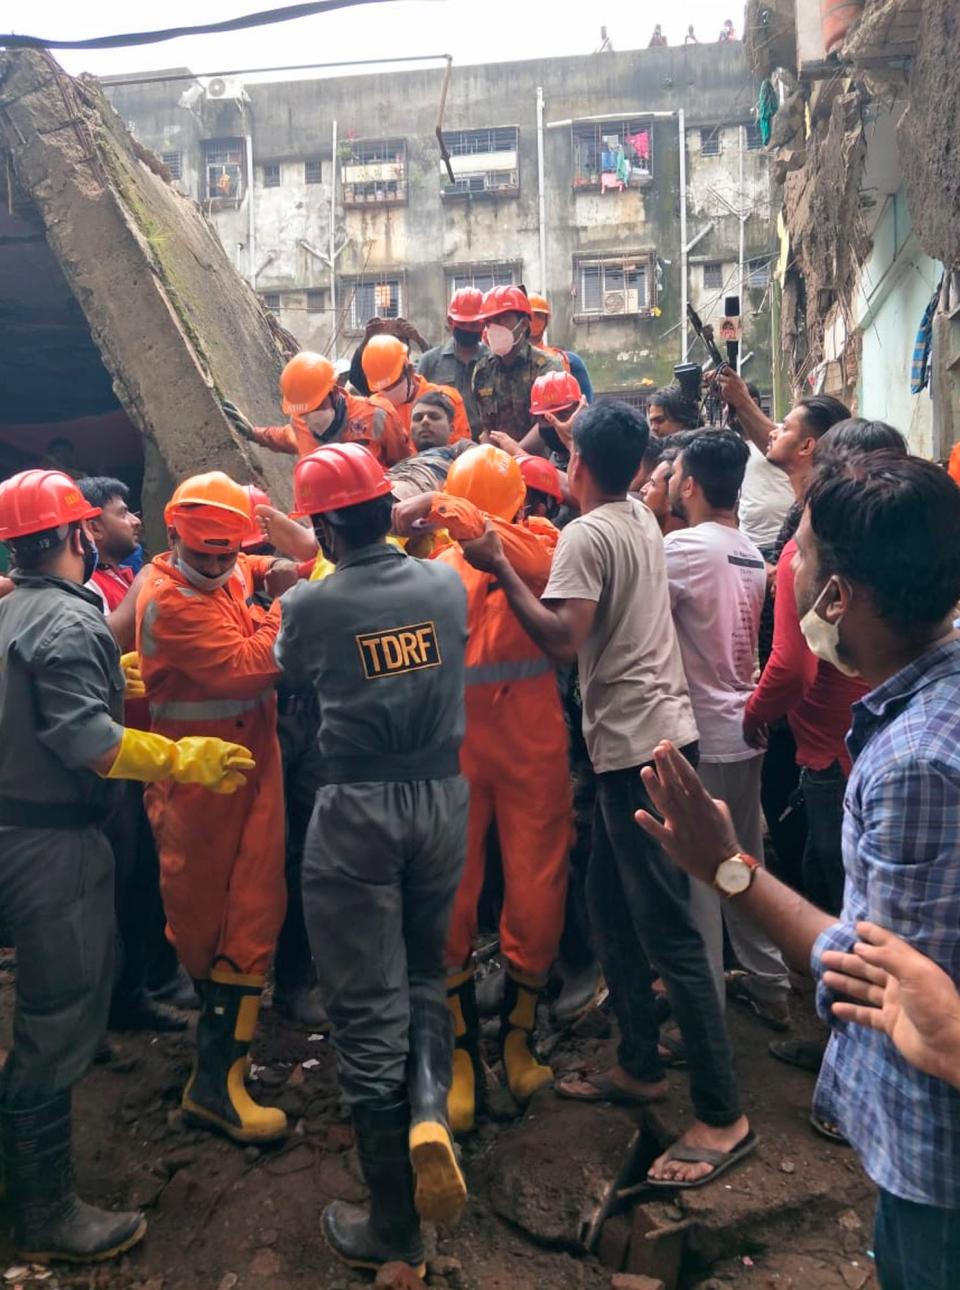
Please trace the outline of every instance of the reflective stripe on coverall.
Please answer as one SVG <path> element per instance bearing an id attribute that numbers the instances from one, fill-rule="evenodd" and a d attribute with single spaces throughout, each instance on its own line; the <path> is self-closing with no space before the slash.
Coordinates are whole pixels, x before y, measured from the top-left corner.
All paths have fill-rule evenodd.
<path id="1" fill-rule="evenodd" d="M 444 394 L 454 404 L 454 414 L 450 439 L 451 444 L 460 440 L 472 438 L 470 423 L 462 396 L 454 387 L 434 383 L 419 375 L 414 375 L 415 393 L 411 399 L 401 405 L 394 405 L 382 394 L 372 394 L 370 401 L 379 407 L 395 411 L 399 417 L 409 437 L 411 430 L 412 409 L 422 394 L 429 392 L 438 392 Z"/>
<path id="2" fill-rule="evenodd" d="M 516 971 L 533 978 L 544 978 L 555 958 L 563 925 L 567 879 L 567 859 L 572 841 L 572 801 L 568 760 L 568 737 L 554 668 L 523 629 L 493 577 L 471 567 L 456 543 L 434 557 L 458 570 L 468 595 L 468 639 L 466 659 L 466 733 L 460 761 L 471 790 L 466 867 L 454 906 L 448 942 L 448 968 L 457 972 L 468 961 L 477 927 L 477 905 L 484 879 L 487 834 L 492 819 L 497 822 L 505 887 L 500 929 L 501 950 Z M 444 524 L 454 539 L 467 540 L 481 536 L 487 518 L 498 532 L 511 565 L 538 596 L 546 584 L 558 532 L 546 521 L 511 524 L 482 514 L 471 502 L 437 493 L 428 521 Z"/>
<path id="3" fill-rule="evenodd" d="M 201 786 L 164 781 L 149 786 L 144 796 L 160 859 L 162 891 L 169 935 L 187 971 L 196 979 L 207 979 L 218 962 L 241 974 L 264 974 L 269 965 L 285 909 L 283 780 L 276 724 L 274 643 L 281 619 L 278 601 L 265 613 L 250 604 L 256 579 L 263 577 L 273 560 L 240 553 L 234 573 L 226 586 L 209 593 L 195 588 L 184 578 L 169 554 L 154 559 L 154 574 L 141 591 L 137 612 L 137 644 L 154 730 L 176 740 L 192 734 L 218 737 L 248 747 L 257 763 L 246 784 L 233 795 L 212 794 Z"/>
<path id="4" fill-rule="evenodd" d="M 253 434 L 256 442 L 274 451 L 302 457 L 318 448 L 322 443 L 345 442 L 359 442 L 368 448 L 386 469 L 414 453 L 409 436 L 409 414 L 405 424 L 399 412 L 386 401 L 377 401 L 343 392 L 346 408 L 343 424 L 339 432 L 321 441 L 311 431 L 304 417 L 294 414 L 287 425 L 272 427 L 254 427 Z"/>

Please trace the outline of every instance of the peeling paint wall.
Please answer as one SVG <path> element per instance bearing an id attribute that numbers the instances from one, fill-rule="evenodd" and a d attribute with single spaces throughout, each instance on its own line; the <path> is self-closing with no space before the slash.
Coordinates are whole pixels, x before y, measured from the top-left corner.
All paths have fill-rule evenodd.
<path id="1" fill-rule="evenodd" d="M 750 213 L 746 224 L 746 259 L 770 258 L 772 245 L 767 157 L 753 146 L 745 152 L 743 192 L 739 182 L 740 127 L 751 123 L 756 89 L 739 44 L 671 48 L 453 69 L 444 123 L 446 130 L 517 126 L 519 190 L 514 196 L 443 196 L 435 129 L 443 69 L 245 86 L 242 100 L 209 100 L 196 82 L 150 85 L 105 83 L 105 90 L 142 142 L 157 152 L 180 152 L 182 192 L 203 195 L 202 140 L 251 137 L 253 166 L 239 203 L 210 211 L 227 253 L 261 294 L 278 294 L 280 320 L 305 345 L 348 354 L 357 341 L 350 305 L 355 279 L 400 281 L 400 308 L 433 342 L 443 338 L 452 272 L 492 265 L 513 266 L 517 279 L 550 296 L 555 313 L 549 339 L 583 354 L 598 390 L 637 390 L 642 380 L 665 384 L 680 356 L 679 140 L 676 115 L 656 117 L 651 124 L 652 175 L 621 192 L 584 190 L 575 185 L 573 137 L 568 121 L 605 114 L 687 113 L 688 241 L 711 219 L 715 225 L 698 245 L 689 275 L 690 299 L 704 306 L 707 318 L 722 311 L 722 294 L 701 292 L 703 260 L 723 262 L 725 282 L 737 261 L 739 221 L 718 196 Z M 403 205 L 345 206 L 340 186 L 334 219 L 340 335 L 331 347 L 329 244 L 333 121 L 340 141 L 389 138 L 405 140 L 407 193 Z M 658 259 L 658 316 L 583 317 L 577 259 L 586 255 L 629 257 L 652 253 Z M 757 354 L 750 375 L 768 388 L 770 367 L 768 297 L 762 289 L 750 292 L 746 342 Z M 546 281 L 540 282 L 537 169 L 537 87 L 545 97 Z M 720 156 L 703 156 L 701 130 L 719 127 Z M 319 162 L 318 183 L 305 183 L 306 161 Z M 254 245 L 249 244 L 252 200 Z"/>

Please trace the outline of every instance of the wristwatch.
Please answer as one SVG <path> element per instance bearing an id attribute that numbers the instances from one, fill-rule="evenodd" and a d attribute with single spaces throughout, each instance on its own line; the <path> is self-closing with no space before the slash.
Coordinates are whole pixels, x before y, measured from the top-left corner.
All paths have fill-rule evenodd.
<path id="1" fill-rule="evenodd" d="M 713 885 L 720 895 L 726 899 L 742 894 L 750 888 L 761 865 L 756 858 L 739 851 L 721 862 L 714 875 Z"/>

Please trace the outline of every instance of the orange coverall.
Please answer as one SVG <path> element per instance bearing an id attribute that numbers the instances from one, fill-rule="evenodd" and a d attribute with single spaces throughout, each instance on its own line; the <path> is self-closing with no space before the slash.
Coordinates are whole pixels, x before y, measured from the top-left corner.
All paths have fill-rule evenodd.
<path id="1" fill-rule="evenodd" d="M 189 975 L 203 981 L 218 964 L 242 974 L 264 974 L 269 966 L 285 911 L 283 778 L 278 740 L 273 645 L 281 622 L 279 601 L 265 612 L 249 605 L 254 589 L 272 562 L 270 558 L 241 554 L 228 585 L 210 593 L 194 588 L 172 562 L 169 553 L 153 560 L 154 573 L 142 589 L 137 608 L 137 645 L 154 730 L 175 740 L 188 735 L 211 735 L 247 746 L 258 764 L 235 795 L 217 795 L 199 786 L 164 781 L 147 786 L 145 804 L 157 844 L 168 935 Z"/>
<path id="2" fill-rule="evenodd" d="M 409 437 L 410 436 L 412 411 L 420 395 L 429 391 L 444 393 L 454 405 L 454 416 L 449 443 L 472 438 L 467 412 L 461 394 L 453 387 L 432 383 L 422 376 L 414 375 L 415 391 L 411 399 L 403 404 L 395 406 L 381 394 L 372 394 L 370 401 L 385 410 L 396 411 Z"/>
<path id="3" fill-rule="evenodd" d="M 492 576 L 470 566 L 456 543 L 434 556 L 456 568 L 467 590 L 466 735 L 461 750 L 461 768 L 470 785 L 467 859 L 452 913 L 447 950 L 448 969 L 456 973 L 468 961 L 477 927 L 477 906 L 483 884 L 489 825 L 496 819 L 503 865 L 504 897 L 500 928 L 501 950 L 513 968 L 525 976 L 544 979 L 556 955 L 564 919 L 568 855 L 572 839 L 572 796 L 568 758 L 568 737 L 554 668 L 522 628 Z M 437 493 L 428 521 L 443 524 L 453 539 L 468 540 L 481 536 L 487 519 L 496 527 L 511 565 L 537 595 L 546 585 L 559 532 L 544 519 L 512 524 L 484 515 L 469 501 Z"/>
<path id="4" fill-rule="evenodd" d="M 330 442 L 360 442 L 372 452 L 386 469 L 415 453 L 409 437 L 409 411 L 404 425 L 403 416 L 387 401 L 376 401 L 343 392 L 347 407 L 344 425 L 337 439 Z M 302 457 L 322 445 L 311 432 L 304 418 L 294 414 L 287 425 L 272 427 L 253 427 L 255 441 L 273 451 Z"/>

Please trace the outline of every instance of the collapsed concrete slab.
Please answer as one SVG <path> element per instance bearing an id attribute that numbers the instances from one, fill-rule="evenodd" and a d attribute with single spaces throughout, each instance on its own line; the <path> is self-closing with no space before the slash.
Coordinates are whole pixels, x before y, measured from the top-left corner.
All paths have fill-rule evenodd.
<path id="1" fill-rule="evenodd" d="M 272 456 L 239 439 L 221 412 L 220 399 L 229 397 L 255 421 L 269 423 L 278 419 L 277 381 L 284 359 L 297 348 L 294 338 L 281 330 L 231 264 L 214 230 L 195 203 L 177 193 L 166 180 L 161 162 L 135 143 L 93 79 L 72 80 L 47 53 L 27 50 L 0 53 L 0 175 L 6 181 L 0 234 L 0 280 L 3 284 L 5 341 L 0 373 L 4 394 L 0 422 L 43 422 L 48 438 L 54 422 L 123 410 L 140 438 L 143 456 L 143 501 L 149 541 L 154 549 L 163 545 L 162 507 L 175 481 L 193 472 L 220 468 L 242 481 L 260 481 L 283 506 L 290 496 L 290 459 Z M 77 373 L 100 361 L 110 380 L 80 381 Z"/>

